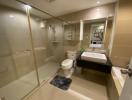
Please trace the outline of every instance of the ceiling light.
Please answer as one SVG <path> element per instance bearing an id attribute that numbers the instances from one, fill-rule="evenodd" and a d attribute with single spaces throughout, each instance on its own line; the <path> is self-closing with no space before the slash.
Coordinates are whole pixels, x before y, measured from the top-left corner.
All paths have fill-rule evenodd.
<path id="1" fill-rule="evenodd" d="M 97 1 L 97 4 L 100 4 L 100 1 Z"/>
<path id="2" fill-rule="evenodd" d="M 40 21 L 40 28 L 45 28 L 46 26 L 46 21 L 42 21 L 41 23 Z"/>
<path id="3" fill-rule="evenodd" d="M 14 18 L 14 16 L 13 15 L 9 15 L 10 18 Z"/>

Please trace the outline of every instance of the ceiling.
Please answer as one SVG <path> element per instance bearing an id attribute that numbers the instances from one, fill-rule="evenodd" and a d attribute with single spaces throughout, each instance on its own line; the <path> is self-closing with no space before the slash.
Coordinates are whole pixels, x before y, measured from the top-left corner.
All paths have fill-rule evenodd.
<path id="1" fill-rule="evenodd" d="M 26 11 L 25 4 L 23 4 L 14 0 L 0 0 L 0 6 L 3 6 L 12 8 L 26 13 Z M 33 15 L 41 17 L 43 19 L 51 18 L 52 17 L 42 12 L 32 8 L 32 10 L 30 10 L 30 14 Z"/>
<path id="2" fill-rule="evenodd" d="M 55 16 L 59 16 L 70 13 L 78 11 L 89 8 L 94 7 L 101 5 L 110 3 L 115 2 L 118 0 L 20 0 L 34 6 L 53 15 Z M 100 3 L 98 4 L 97 2 L 99 1 Z"/>

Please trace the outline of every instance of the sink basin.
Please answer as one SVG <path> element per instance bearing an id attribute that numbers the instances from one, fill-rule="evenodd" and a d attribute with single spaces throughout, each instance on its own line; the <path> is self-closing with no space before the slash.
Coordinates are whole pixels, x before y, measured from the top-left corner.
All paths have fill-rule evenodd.
<path id="1" fill-rule="evenodd" d="M 81 59 L 84 60 L 91 61 L 99 63 L 104 63 L 104 65 L 107 61 L 107 59 L 105 55 L 105 54 L 98 53 L 90 52 L 83 52 L 82 56 L 81 54 Z"/>

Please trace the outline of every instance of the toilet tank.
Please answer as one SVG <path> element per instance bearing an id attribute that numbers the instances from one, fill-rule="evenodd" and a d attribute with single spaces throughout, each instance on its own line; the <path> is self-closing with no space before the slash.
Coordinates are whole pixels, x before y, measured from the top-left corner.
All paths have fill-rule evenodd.
<path id="1" fill-rule="evenodd" d="M 77 52 L 75 51 L 67 51 L 67 58 L 70 59 L 75 60 L 77 57 Z"/>

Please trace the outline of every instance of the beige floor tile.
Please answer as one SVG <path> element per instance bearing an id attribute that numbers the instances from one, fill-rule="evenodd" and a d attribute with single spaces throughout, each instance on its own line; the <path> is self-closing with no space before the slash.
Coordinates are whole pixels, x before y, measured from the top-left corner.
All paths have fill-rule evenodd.
<path id="1" fill-rule="evenodd" d="M 14 81 L 13 81 L 7 85 L 3 87 L 0 88 L 0 97 L 5 97 L 6 100 L 21 100 L 21 98 L 22 98 L 26 95 L 38 85 L 37 80 L 36 73 L 37 72 L 33 71 L 20 78 Z M 48 79 L 54 75 L 58 69 L 59 68 L 59 64 L 54 62 L 49 62 L 45 64 L 45 65 L 41 67 L 40 66 L 38 70 L 40 82 L 44 81 Z M 40 99 L 34 99 L 37 100 L 42 100 Z M 39 92 L 40 94 L 38 95 L 41 95 L 41 93 Z M 47 92 L 49 93 L 51 91 Z M 41 96 L 38 97 L 41 98 Z M 51 89 L 47 89 L 49 90 Z"/>
<path id="2" fill-rule="evenodd" d="M 100 84 L 87 80 L 77 77 L 74 77 L 72 78 L 73 82 L 71 85 L 71 89 L 87 97 L 92 98 L 92 100 L 108 100 L 107 95 L 107 93 L 106 86 Z"/>
<path id="3" fill-rule="evenodd" d="M 103 85 L 98 84 L 81 78 L 74 76 L 73 75 L 72 80 L 73 80 L 71 86 L 69 87 L 71 88 L 66 91 L 60 89 L 53 86 L 48 83 L 44 84 L 41 88 L 30 97 L 26 100 L 108 100 L 107 96 L 106 87 Z"/>

